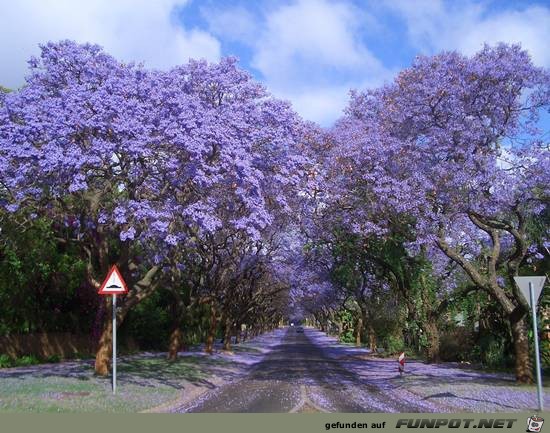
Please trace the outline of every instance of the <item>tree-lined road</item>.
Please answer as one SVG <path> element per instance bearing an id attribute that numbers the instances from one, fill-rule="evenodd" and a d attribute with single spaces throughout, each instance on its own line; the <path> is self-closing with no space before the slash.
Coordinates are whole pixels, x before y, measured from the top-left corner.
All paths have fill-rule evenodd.
<path id="1" fill-rule="evenodd" d="M 397 400 L 393 396 L 386 394 L 364 382 L 355 374 L 343 368 L 336 359 L 332 359 L 324 353 L 323 347 L 311 337 L 315 331 L 306 328 L 303 334 L 289 327 L 284 338 L 263 360 L 253 366 L 246 377 L 209 392 L 190 405 L 177 408 L 175 412 L 378 412 L 382 409 L 386 410 L 406 412 L 426 411 L 426 407 Z"/>
<path id="2" fill-rule="evenodd" d="M 213 63 L 193 60 L 165 71 L 114 58 L 97 45 L 66 40 L 41 44 L 39 56 L 31 59 L 25 85 L 11 92 L 0 90 L 0 368 L 61 361 L 59 366 L 1 372 L 0 410 L 164 410 L 168 412 L 319 412 L 502 411 L 542 408 L 535 398 L 529 312 L 534 311 L 516 286 L 514 276 L 549 276 L 550 158 L 547 124 L 534 127 L 540 115 L 550 108 L 550 70 L 538 67 L 519 45 L 487 45 L 470 56 L 450 51 L 417 58 L 385 85 L 352 92 L 344 112 L 335 124 L 325 128 L 301 118 L 286 101 L 277 99 L 230 56 Z M 102 281 L 115 263 L 129 290 L 116 301 L 97 297 Z M 109 381 L 116 373 L 116 329 L 128 340 L 118 346 L 143 352 L 120 365 L 119 392 L 113 395 Z M 548 329 L 549 290 L 539 299 L 541 329 Z M 541 333 L 542 368 L 548 368 L 549 336 Z M 406 375 L 397 374 L 396 354 L 407 352 Z M 281 328 L 292 320 L 324 330 Z M 498 374 L 464 365 L 506 370 L 514 366 L 514 372 Z M 73 365 L 65 360 L 96 357 Z M 106 391 L 113 401 L 103 404 Z M 382 348 L 387 357 L 372 354 Z M 223 348 L 214 340 L 223 335 Z"/>

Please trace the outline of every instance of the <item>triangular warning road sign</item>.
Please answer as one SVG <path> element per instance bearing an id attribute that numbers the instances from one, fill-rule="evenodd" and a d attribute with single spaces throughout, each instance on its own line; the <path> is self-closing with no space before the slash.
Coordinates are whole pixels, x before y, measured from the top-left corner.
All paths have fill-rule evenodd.
<path id="1" fill-rule="evenodd" d="M 126 284 L 119 271 L 115 264 L 113 265 L 97 294 L 104 295 L 109 295 L 126 294 L 128 291 Z"/>
<path id="2" fill-rule="evenodd" d="M 533 291 L 535 306 L 542 291 L 546 277 L 544 276 L 528 276 L 520 277 L 516 276 L 514 279 L 520 290 L 527 302 L 532 308 L 529 290 L 529 283 L 531 283 Z"/>

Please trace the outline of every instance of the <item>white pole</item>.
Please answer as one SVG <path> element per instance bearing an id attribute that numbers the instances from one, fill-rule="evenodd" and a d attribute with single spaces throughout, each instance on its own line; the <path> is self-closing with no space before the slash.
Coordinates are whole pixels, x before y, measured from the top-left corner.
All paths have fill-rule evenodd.
<path id="1" fill-rule="evenodd" d="M 529 282 L 530 304 L 531 302 L 532 316 L 535 347 L 536 372 L 537 376 L 537 393 L 538 397 L 539 411 L 543 411 L 542 379 L 541 375 L 540 360 L 539 346 L 538 337 L 538 330 L 536 312 L 536 305 L 534 296 L 534 292 L 531 281 Z"/>
<path id="2" fill-rule="evenodd" d="M 112 346 L 113 344 L 112 350 L 113 354 L 112 373 L 112 384 L 113 394 L 116 394 L 116 294 L 113 294 L 112 299 L 112 324 L 113 328 L 112 333 L 113 338 L 112 339 Z"/>

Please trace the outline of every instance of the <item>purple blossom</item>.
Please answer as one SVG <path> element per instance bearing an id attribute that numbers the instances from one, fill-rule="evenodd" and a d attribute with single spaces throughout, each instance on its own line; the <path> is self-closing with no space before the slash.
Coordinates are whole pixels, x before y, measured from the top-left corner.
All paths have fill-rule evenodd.
<path id="1" fill-rule="evenodd" d="M 225 58 L 216 63 L 194 60 L 166 71 L 149 70 L 139 65 L 124 63 L 106 53 L 97 45 L 60 41 L 41 45 L 40 55 L 29 60 L 30 72 L 23 88 L 2 96 L 0 107 L 0 183 L 10 189 L 10 196 L 0 193 L 1 205 L 14 212 L 19 202 L 25 202 L 25 211 L 48 215 L 60 221 L 77 216 L 79 224 L 69 224 L 75 249 L 83 254 L 93 251 L 92 263 L 101 263 L 100 253 L 113 238 L 128 243 L 130 253 L 145 251 L 140 257 L 128 257 L 145 269 L 159 263 L 167 273 L 174 270 L 168 263 L 175 261 L 207 266 L 214 248 L 224 249 L 218 239 L 229 239 L 242 249 L 266 248 L 260 245 L 284 227 L 282 222 L 291 217 L 310 162 L 304 151 L 304 139 L 313 128 L 304 123 L 286 102 L 275 99 L 246 72 L 240 69 L 235 58 Z M 243 254 L 247 259 L 229 268 L 241 273 L 253 262 L 251 253 Z M 224 261 L 235 260 L 225 251 L 219 251 Z M 266 254 L 261 254 L 261 261 L 270 262 Z"/>
<path id="2" fill-rule="evenodd" d="M 15 203 L 11 204 L 9 204 L 5 206 L 6 210 L 11 213 L 15 213 L 19 208 L 19 204 Z"/>
<path id="3" fill-rule="evenodd" d="M 178 241 L 177 237 L 171 234 L 169 234 L 164 239 L 166 243 L 173 246 L 177 246 L 178 242 Z"/>
<path id="4" fill-rule="evenodd" d="M 136 232 L 135 228 L 133 227 L 131 227 L 126 230 L 120 232 L 120 240 L 124 242 L 125 241 L 130 240 L 134 240 Z"/>
<path id="5" fill-rule="evenodd" d="M 69 192 L 74 192 L 84 190 L 88 189 L 87 188 L 87 184 L 84 175 L 83 175 L 79 173 L 74 177 L 72 182 L 71 183 L 68 188 Z"/>
<path id="6" fill-rule="evenodd" d="M 126 211 L 126 209 L 121 207 L 116 207 L 113 212 L 114 220 L 117 224 L 123 224 L 127 222 Z"/>
<path id="7" fill-rule="evenodd" d="M 108 218 L 108 216 L 106 212 L 102 211 L 99 214 L 98 219 L 98 223 L 101 224 L 105 224 L 107 222 Z"/>

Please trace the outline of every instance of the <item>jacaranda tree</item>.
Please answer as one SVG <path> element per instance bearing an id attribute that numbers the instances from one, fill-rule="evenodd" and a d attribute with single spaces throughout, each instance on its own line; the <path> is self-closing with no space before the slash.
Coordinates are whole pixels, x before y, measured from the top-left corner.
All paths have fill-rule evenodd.
<path id="1" fill-rule="evenodd" d="M 118 311 L 119 324 L 131 308 L 153 292 L 163 281 L 171 252 L 189 240 L 231 228 L 255 239 L 261 229 L 272 223 L 274 204 L 266 202 L 268 198 L 282 208 L 286 205 L 285 197 L 297 181 L 301 159 L 295 149 L 300 134 L 301 122 L 287 104 L 274 99 L 230 58 L 215 64 L 195 60 L 167 72 L 151 71 L 138 65 L 121 63 L 96 46 L 65 41 L 43 45 L 40 57 L 31 59 L 29 76 L 21 89 L 4 96 L 0 111 L 0 178 L 2 207 L 15 218 L 28 221 L 38 216 L 50 218 L 58 224 L 58 242 L 75 244 L 87 264 L 87 280 L 91 288 L 98 288 L 110 265 L 117 263 L 132 287 Z M 96 360 L 96 373 L 107 374 L 112 329 L 107 313 Z"/>
<path id="2" fill-rule="evenodd" d="M 527 53 L 516 46 L 500 45 L 494 48 L 487 47 L 470 58 L 452 52 L 430 57 L 418 57 L 412 66 L 400 73 L 393 83 L 376 90 L 354 94 L 346 115 L 335 130 L 341 144 L 335 153 L 334 161 L 341 166 L 341 177 L 335 186 L 344 194 L 339 199 L 346 207 L 350 227 L 365 234 L 383 235 L 394 221 L 406 222 L 415 236 L 408 245 L 414 251 L 423 245 L 432 255 L 443 254 L 460 266 L 478 289 L 487 292 L 500 306 L 511 327 L 513 337 L 517 380 L 524 382 L 531 381 L 526 319 L 527 305 L 513 281 L 534 240 L 529 238 L 526 223 L 531 216 L 540 213 L 547 204 L 550 166 L 548 147 L 537 139 L 535 126 L 540 110 L 547 109 L 549 102 L 549 72 L 533 66 Z"/>

